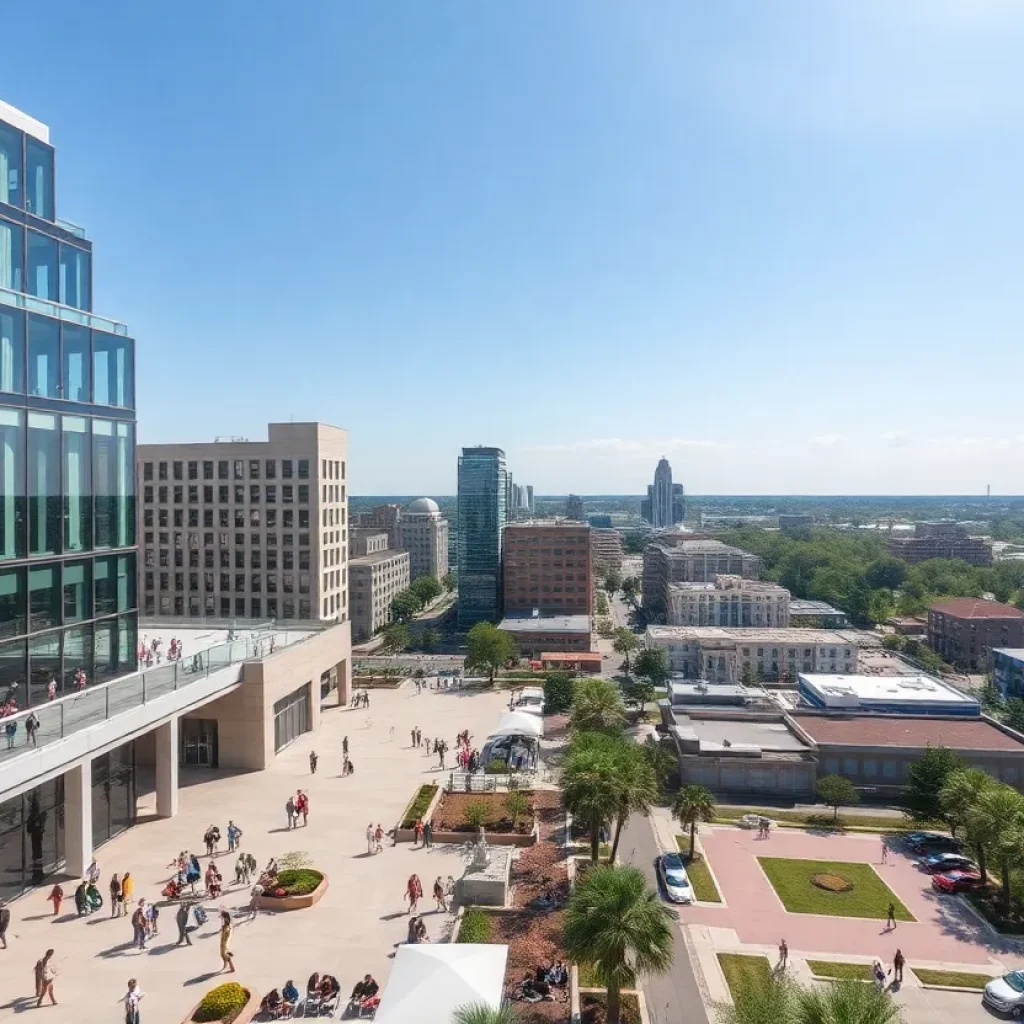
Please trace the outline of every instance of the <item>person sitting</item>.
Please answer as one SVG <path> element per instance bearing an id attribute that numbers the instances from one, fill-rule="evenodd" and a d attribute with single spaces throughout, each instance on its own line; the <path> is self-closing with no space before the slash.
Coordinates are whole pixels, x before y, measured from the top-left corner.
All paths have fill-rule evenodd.
<path id="1" fill-rule="evenodd" d="M 282 1005 L 282 998 L 280 992 L 275 988 L 266 994 L 261 1001 L 260 1012 L 273 1017 L 279 1016 Z"/>
<path id="2" fill-rule="evenodd" d="M 568 970 L 563 961 L 559 960 L 550 968 L 548 979 L 549 983 L 558 986 L 563 986 L 567 984 L 568 980 Z"/>
<path id="3" fill-rule="evenodd" d="M 319 989 L 322 1000 L 328 1000 L 332 999 L 338 995 L 340 991 L 340 984 L 335 977 L 329 974 L 324 974 L 321 979 Z"/>
<path id="4" fill-rule="evenodd" d="M 319 994 L 320 976 L 318 972 L 313 972 L 309 978 L 307 984 L 307 996 Z"/>
<path id="5" fill-rule="evenodd" d="M 294 1009 L 299 1000 L 299 992 L 290 978 L 286 983 L 281 993 L 282 1001 L 282 1013 L 291 1013 Z"/>
<path id="6" fill-rule="evenodd" d="M 409 919 L 407 934 L 407 942 L 410 944 L 415 944 L 420 941 L 418 935 L 419 918 L 414 916 Z"/>
<path id="7" fill-rule="evenodd" d="M 371 974 L 367 974 L 361 981 L 357 982 L 352 991 L 350 998 L 351 1003 L 362 1004 L 365 1000 L 370 999 L 377 995 L 379 989 L 379 985 L 373 978 Z"/>

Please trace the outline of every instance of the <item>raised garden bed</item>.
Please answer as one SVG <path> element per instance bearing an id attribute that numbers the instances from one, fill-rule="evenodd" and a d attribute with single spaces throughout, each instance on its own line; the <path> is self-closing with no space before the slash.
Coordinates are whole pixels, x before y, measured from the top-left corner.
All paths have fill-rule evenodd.
<path id="1" fill-rule="evenodd" d="M 493 919 L 492 915 L 478 908 L 468 907 L 462 917 L 458 933 L 455 939 L 456 943 L 471 944 L 487 944 L 493 941 L 491 937 L 493 929 L 492 923 Z"/>
<path id="2" fill-rule="evenodd" d="M 352 684 L 353 689 L 367 689 L 386 688 L 395 689 L 399 687 L 404 683 L 408 676 L 403 674 L 399 676 L 363 676 L 353 677 Z"/>
<path id="3" fill-rule="evenodd" d="M 253 897 L 256 906 L 260 909 L 275 911 L 289 911 L 309 908 L 319 902 L 329 885 L 327 876 L 316 870 L 307 868 L 281 871 L 277 878 L 277 886 L 272 889 L 268 887 L 261 896 Z"/>
<path id="4" fill-rule="evenodd" d="M 536 841 L 534 814 L 535 801 L 533 791 L 517 790 L 529 800 L 529 806 L 515 823 L 507 805 L 509 794 L 503 792 L 481 793 L 444 793 L 432 813 L 433 838 L 435 843 L 464 843 L 471 840 L 482 824 L 487 834 L 487 841 L 496 845 L 530 846 Z"/>
<path id="5" fill-rule="evenodd" d="M 415 838 L 414 824 L 418 820 L 427 821 L 431 819 L 444 791 L 436 784 L 427 784 L 420 787 L 410 802 L 403 815 L 395 827 L 396 835 L 396 842 L 412 842 Z M 438 838 L 438 842 L 444 841 Z"/>
<path id="6" fill-rule="evenodd" d="M 581 1024 L 604 1024 L 607 1020 L 607 998 L 605 993 L 597 993 L 585 992 L 580 994 L 581 1018 Z M 623 992 L 620 996 L 620 1018 L 621 1024 L 641 1024 L 642 1020 L 638 995 Z"/>
<path id="7" fill-rule="evenodd" d="M 259 1010 L 260 1000 L 256 993 L 245 988 L 236 982 L 226 982 L 209 991 L 184 1020 L 182 1024 L 248 1024 Z"/>

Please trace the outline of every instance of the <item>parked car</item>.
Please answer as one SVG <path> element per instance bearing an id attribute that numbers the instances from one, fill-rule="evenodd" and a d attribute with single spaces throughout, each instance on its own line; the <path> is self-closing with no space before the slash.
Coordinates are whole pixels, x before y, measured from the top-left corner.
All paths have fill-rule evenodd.
<path id="1" fill-rule="evenodd" d="M 904 837 L 905 844 L 914 852 L 924 855 L 932 855 L 942 852 L 960 853 L 962 845 L 959 841 L 945 834 L 930 832 L 911 832 Z"/>
<path id="2" fill-rule="evenodd" d="M 687 904 L 692 903 L 695 897 L 692 886 L 688 878 L 682 858 L 677 854 L 666 854 L 658 858 L 657 869 L 660 878 L 664 886 L 667 897 L 671 902 Z"/>
<path id="3" fill-rule="evenodd" d="M 985 986 L 982 999 L 983 1003 L 1000 1013 L 1008 1015 L 1015 1019 L 1021 1019 L 1024 1015 L 1024 971 L 1010 971 L 1000 978 L 994 979 Z"/>
<path id="4" fill-rule="evenodd" d="M 932 887 L 937 891 L 944 893 L 956 893 L 981 888 L 983 884 L 980 874 L 976 871 L 953 870 L 943 873 L 935 874 L 932 878 Z"/>
<path id="5" fill-rule="evenodd" d="M 976 871 L 976 865 L 971 859 L 960 854 L 947 852 L 935 854 L 924 858 L 919 863 L 921 868 L 931 874 L 940 874 L 949 871 Z"/>
<path id="6" fill-rule="evenodd" d="M 768 820 L 770 828 L 774 826 L 774 822 L 759 814 L 749 813 L 741 816 L 735 823 L 742 829 L 758 829 L 764 821 Z"/>

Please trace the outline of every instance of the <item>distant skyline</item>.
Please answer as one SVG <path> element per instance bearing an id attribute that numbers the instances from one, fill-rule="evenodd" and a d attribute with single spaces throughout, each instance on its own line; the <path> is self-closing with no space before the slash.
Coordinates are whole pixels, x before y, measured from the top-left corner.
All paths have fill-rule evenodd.
<path id="1" fill-rule="evenodd" d="M 1024 493 L 1024 429 L 1017 424 L 1024 368 L 1020 169 L 1024 164 L 1024 4 L 1013 0 L 722 0 L 714 4 L 601 0 L 524 0 L 511 6 L 462 0 L 276 4 L 261 0 L 151 5 L 57 0 L 4 12 L 8 38 L 46 42 L 5 49 L 0 97 L 49 125 L 58 154 L 57 215 L 85 225 L 96 242 L 95 311 L 126 320 L 137 342 L 139 441 L 149 443 L 263 435 L 266 422 L 317 419 L 349 429 L 353 493 L 454 494 L 458 451 L 477 442 L 504 447 L 514 477 L 543 493 L 642 494 L 663 454 L 690 494 L 985 494 Z"/>

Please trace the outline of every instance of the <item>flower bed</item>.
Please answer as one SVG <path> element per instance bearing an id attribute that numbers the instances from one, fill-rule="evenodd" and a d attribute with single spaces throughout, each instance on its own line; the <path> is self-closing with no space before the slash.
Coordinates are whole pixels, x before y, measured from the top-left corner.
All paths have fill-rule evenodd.
<path id="1" fill-rule="evenodd" d="M 417 821 L 424 817 L 438 789 L 437 784 L 428 784 L 420 787 L 416 795 L 407 808 L 400 825 L 401 829 L 412 829 Z"/>
<path id="2" fill-rule="evenodd" d="M 257 1012 L 259 1004 L 256 994 L 244 988 L 236 982 L 229 982 L 220 985 L 208 992 L 187 1017 L 184 1024 L 247 1024 Z"/>
<path id="3" fill-rule="evenodd" d="M 530 801 L 530 808 L 525 813 L 521 813 L 517 822 L 513 824 L 513 817 L 506 805 L 507 793 L 445 793 L 433 816 L 434 833 L 476 833 L 479 826 L 483 825 L 488 835 L 528 835 L 533 827 L 534 793 L 520 790 Z"/>
<path id="4" fill-rule="evenodd" d="M 328 878 L 321 872 L 308 867 L 282 871 L 278 874 L 275 887 L 268 887 L 261 896 L 253 897 L 257 908 L 276 911 L 288 911 L 308 908 L 319 902 L 328 887 Z"/>
<path id="5" fill-rule="evenodd" d="M 470 907 L 464 912 L 457 936 L 455 940 L 457 943 L 472 944 L 486 944 L 491 942 L 493 916 L 481 909 Z"/>

